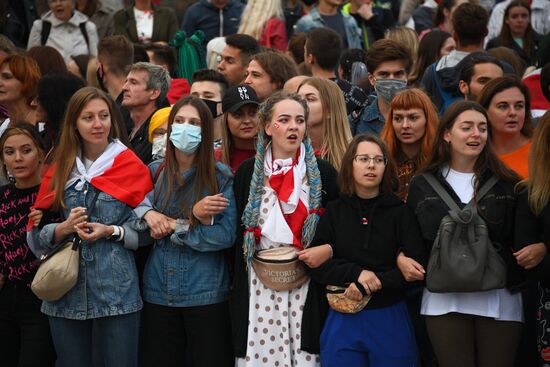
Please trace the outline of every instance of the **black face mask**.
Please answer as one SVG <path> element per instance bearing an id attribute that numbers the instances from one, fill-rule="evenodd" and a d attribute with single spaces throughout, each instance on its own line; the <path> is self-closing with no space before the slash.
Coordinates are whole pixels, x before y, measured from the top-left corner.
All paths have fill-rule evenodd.
<path id="1" fill-rule="evenodd" d="M 211 112 L 214 119 L 215 118 L 216 118 L 222 114 L 218 114 L 218 106 L 220 102 L 215 101 L 207 99 L 201 99 L 207 106 Z"/>
<path id="2" fill-rule="evenodd" d="M 106 92 L 108 92 L 107 88 L 105 87 L 103 79 L 104 79 L 104 74 L 103 67 L 100 65 L 99 65 L 96 71 L 96 75 L 100 89 Z"/>

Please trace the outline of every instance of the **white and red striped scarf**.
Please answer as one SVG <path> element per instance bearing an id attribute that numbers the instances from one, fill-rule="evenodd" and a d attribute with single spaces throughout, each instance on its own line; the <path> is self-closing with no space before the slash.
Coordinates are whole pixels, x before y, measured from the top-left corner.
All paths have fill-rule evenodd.
<path id="1" fill-rule="evenodd" d="M 301 249 L 303 248 L 302 241 L 302 229 L 306 218 L 308 214 L 309 198 L 309 188 L 306 177 L 305 147 L 302 143 L 298 151 L 298 159 L 277 159 L 273 160 L 272 155 L 271 145 L 267 145 L 264 163 L 264 173 L 268 178 L 270 187 L 276 192 L 279 205 L 273 205 L 261 230 L 261 234 L 274 242 L 286 244 L 292 244 Z"/>
<path id="2" fill-rule="evenodd" d="M 86 170 L 81 158 L 77 156 L 75 160 L 75 164 L 67 182 L 65 188 L 77 183 L 75 188 L 80 191 L 86 182 L 130 206 L 134 208 L 143 201 L 147 193 L 152 190 L 153 186 L 149 171 L 146 165 L 142 163 L 134 153 L 118 140 L 114 140 L 90 167 Z M 56 167 L 54 163 L 44 175 L 34 207 L 40 209 L 49 209 L 52 205 L 55 193 L 51 191 L 50 184 Z M 29 231 L 34 226 L 29 219 Z"/>

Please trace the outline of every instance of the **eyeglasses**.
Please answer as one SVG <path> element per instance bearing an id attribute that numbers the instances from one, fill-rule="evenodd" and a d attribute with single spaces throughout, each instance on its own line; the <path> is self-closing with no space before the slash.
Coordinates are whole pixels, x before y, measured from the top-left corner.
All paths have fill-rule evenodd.
<path id="1" fill-rule="evenodd" d="M 365 154 L 355 155 L 354 160 L 358 163 L 364 165 L 368 165 L 370 161 L 372 161 L 374 165 L 378 166 L 387 164 L 387 159 L 385 156 L 381 156 L 369 157 L 369 156 Z"/>
<path id="2" fill-rule="evenodd" d="M 56 2 L 63 3 L 69 2 L 72 0 L 48 0 L 49 3 L 58 3 Z"/>

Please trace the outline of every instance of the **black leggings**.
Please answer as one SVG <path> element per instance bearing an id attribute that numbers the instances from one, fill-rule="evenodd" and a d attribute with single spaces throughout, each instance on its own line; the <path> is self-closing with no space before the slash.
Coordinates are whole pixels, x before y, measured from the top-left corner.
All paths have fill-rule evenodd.
<path id="1" fill-rule="evenodd" d="M 235 362 L 232 349 L 228 302 L 192 307 L 170 307 L 148 303 L 144 303 L 143 316 L 143 323 L 141 331 L 142 367 L 155 367 L 159 366 L 168 367 L 181 367 L 186 365 L 186 361 L 191 363 L 193 367 L 233 367 Z"/>
<path id="2" fill-rule="evenodd" d="M 56 359 L 47 316 L 40 312 L 41 302 L 32 292 L 29 288 L 16 286 L 8 281 L 0 292 L 0 366 L 5 367 L 53 367 Z"/>
<path id="3" fill-rule="evenodd" d="M 456 313 L 450 313 L 439 316 L 426 316 L 426 323 L 431 342 L 440 367 L 513 367 L 516 352 L 519 342 L 523 325 L 519 322 L 501 321 L 486 317 Z"/>

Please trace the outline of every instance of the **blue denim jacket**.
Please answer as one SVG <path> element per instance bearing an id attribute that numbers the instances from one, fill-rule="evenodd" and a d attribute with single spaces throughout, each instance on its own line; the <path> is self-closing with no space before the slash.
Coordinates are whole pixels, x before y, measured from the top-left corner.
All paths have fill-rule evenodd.
<path id="1" fill-rule="evenodd" d="M 137 217 L 131 207 L 104 192 L 100 192 L 95 206 L 91 212 L 87 213 L 89 222 L 123 226 L 125 230 L 125 237 L 123 242 L 117 242 L 104 238 L 91 243 L 83 240 L 80 256 L 79 273 L 77 283 L 67 294 L 57 301 L 53 302 L 43 302 L 41 311 L 50 316 L 80 320 L 125 314 L 136 312 L 142 308 L 142 301 L 140 296 L 137 271 L 135 265 L 133 251 L 141 240 L 137 232 L 130 227 L 127 222 Z M 64 214 L 67 218 L 72 208 L 79 207 L 90 208 L 97 189 L 86 182 L 80 192 L 75 189 L 76 183 L 65 190 L 64 199 L 66 207 Z M 51 248 L 55 229 L 58 223 L 45 225 L 38 234 L 38 245 L 44 249 Z"/>
<path id="2" fill-rule="evenodd" d="M 300 18 L 294 27 L 294 33 L 302 32 L 306 32 L 316 28 L 327 27 L 316 5 L 309 13 Z M 362 48 L 361 41 L 361 31 L 355 20 L 351 15 L 343 13 L 339 11 L 343 16 L 343 20 L 346 31 L 346 33 L 348 48 Z"/>
<path id="3" fill-rule="evenodd" d="M 363 109 L 358 117 L 354 119 L 352 119 L 350 128 L 354 136 L 361 133 L 370 133 L 379 136 L 384 126 L 385 122 L 385 118 L 380 112 L 378 106 L 378 99 L 376 95 L 370 95 L 368 99 L 367 104 Z"/>
<path id="4" fill-rule="evenodd" d="M 227 300 L 229 293 L 229 279 L 225 249 L 233 246 L 236 234 L 236 207 L 233 191 L 233 178 L 230 168 L 218 162 L 216 166 L 216 177 L 219 192 L 229 200 L 229 206 L 221 213 L 214 217 L 213 225 L 203 225 L 189 226 L 182 224 L 177 224 L 175 232 L 171 235 L 156 241 L 150 253 L 144 272 L 144 298 L 147 302 L 174 307 L 187 307 L 219 303 Z M 168 183 L 164 179 L 167 170 L 161 170 L 156 181 L 154 191 L 148 196 L 155 210 L 174 218 L 188 219 L 188 210 L 182 209 L 184 200 L 191 190 L 196 169 L 195 166 L 182 174 L 186 183 L 183 188 L 174 187 L 167 207 L 164 208 Z M 153 179 L 162 161 L 154 161 L 149 166 Z M 143 220 L 136 223 L 137 229 L 146 224 Z M 189 202 L 194 203 L 193 197 Z"/>

